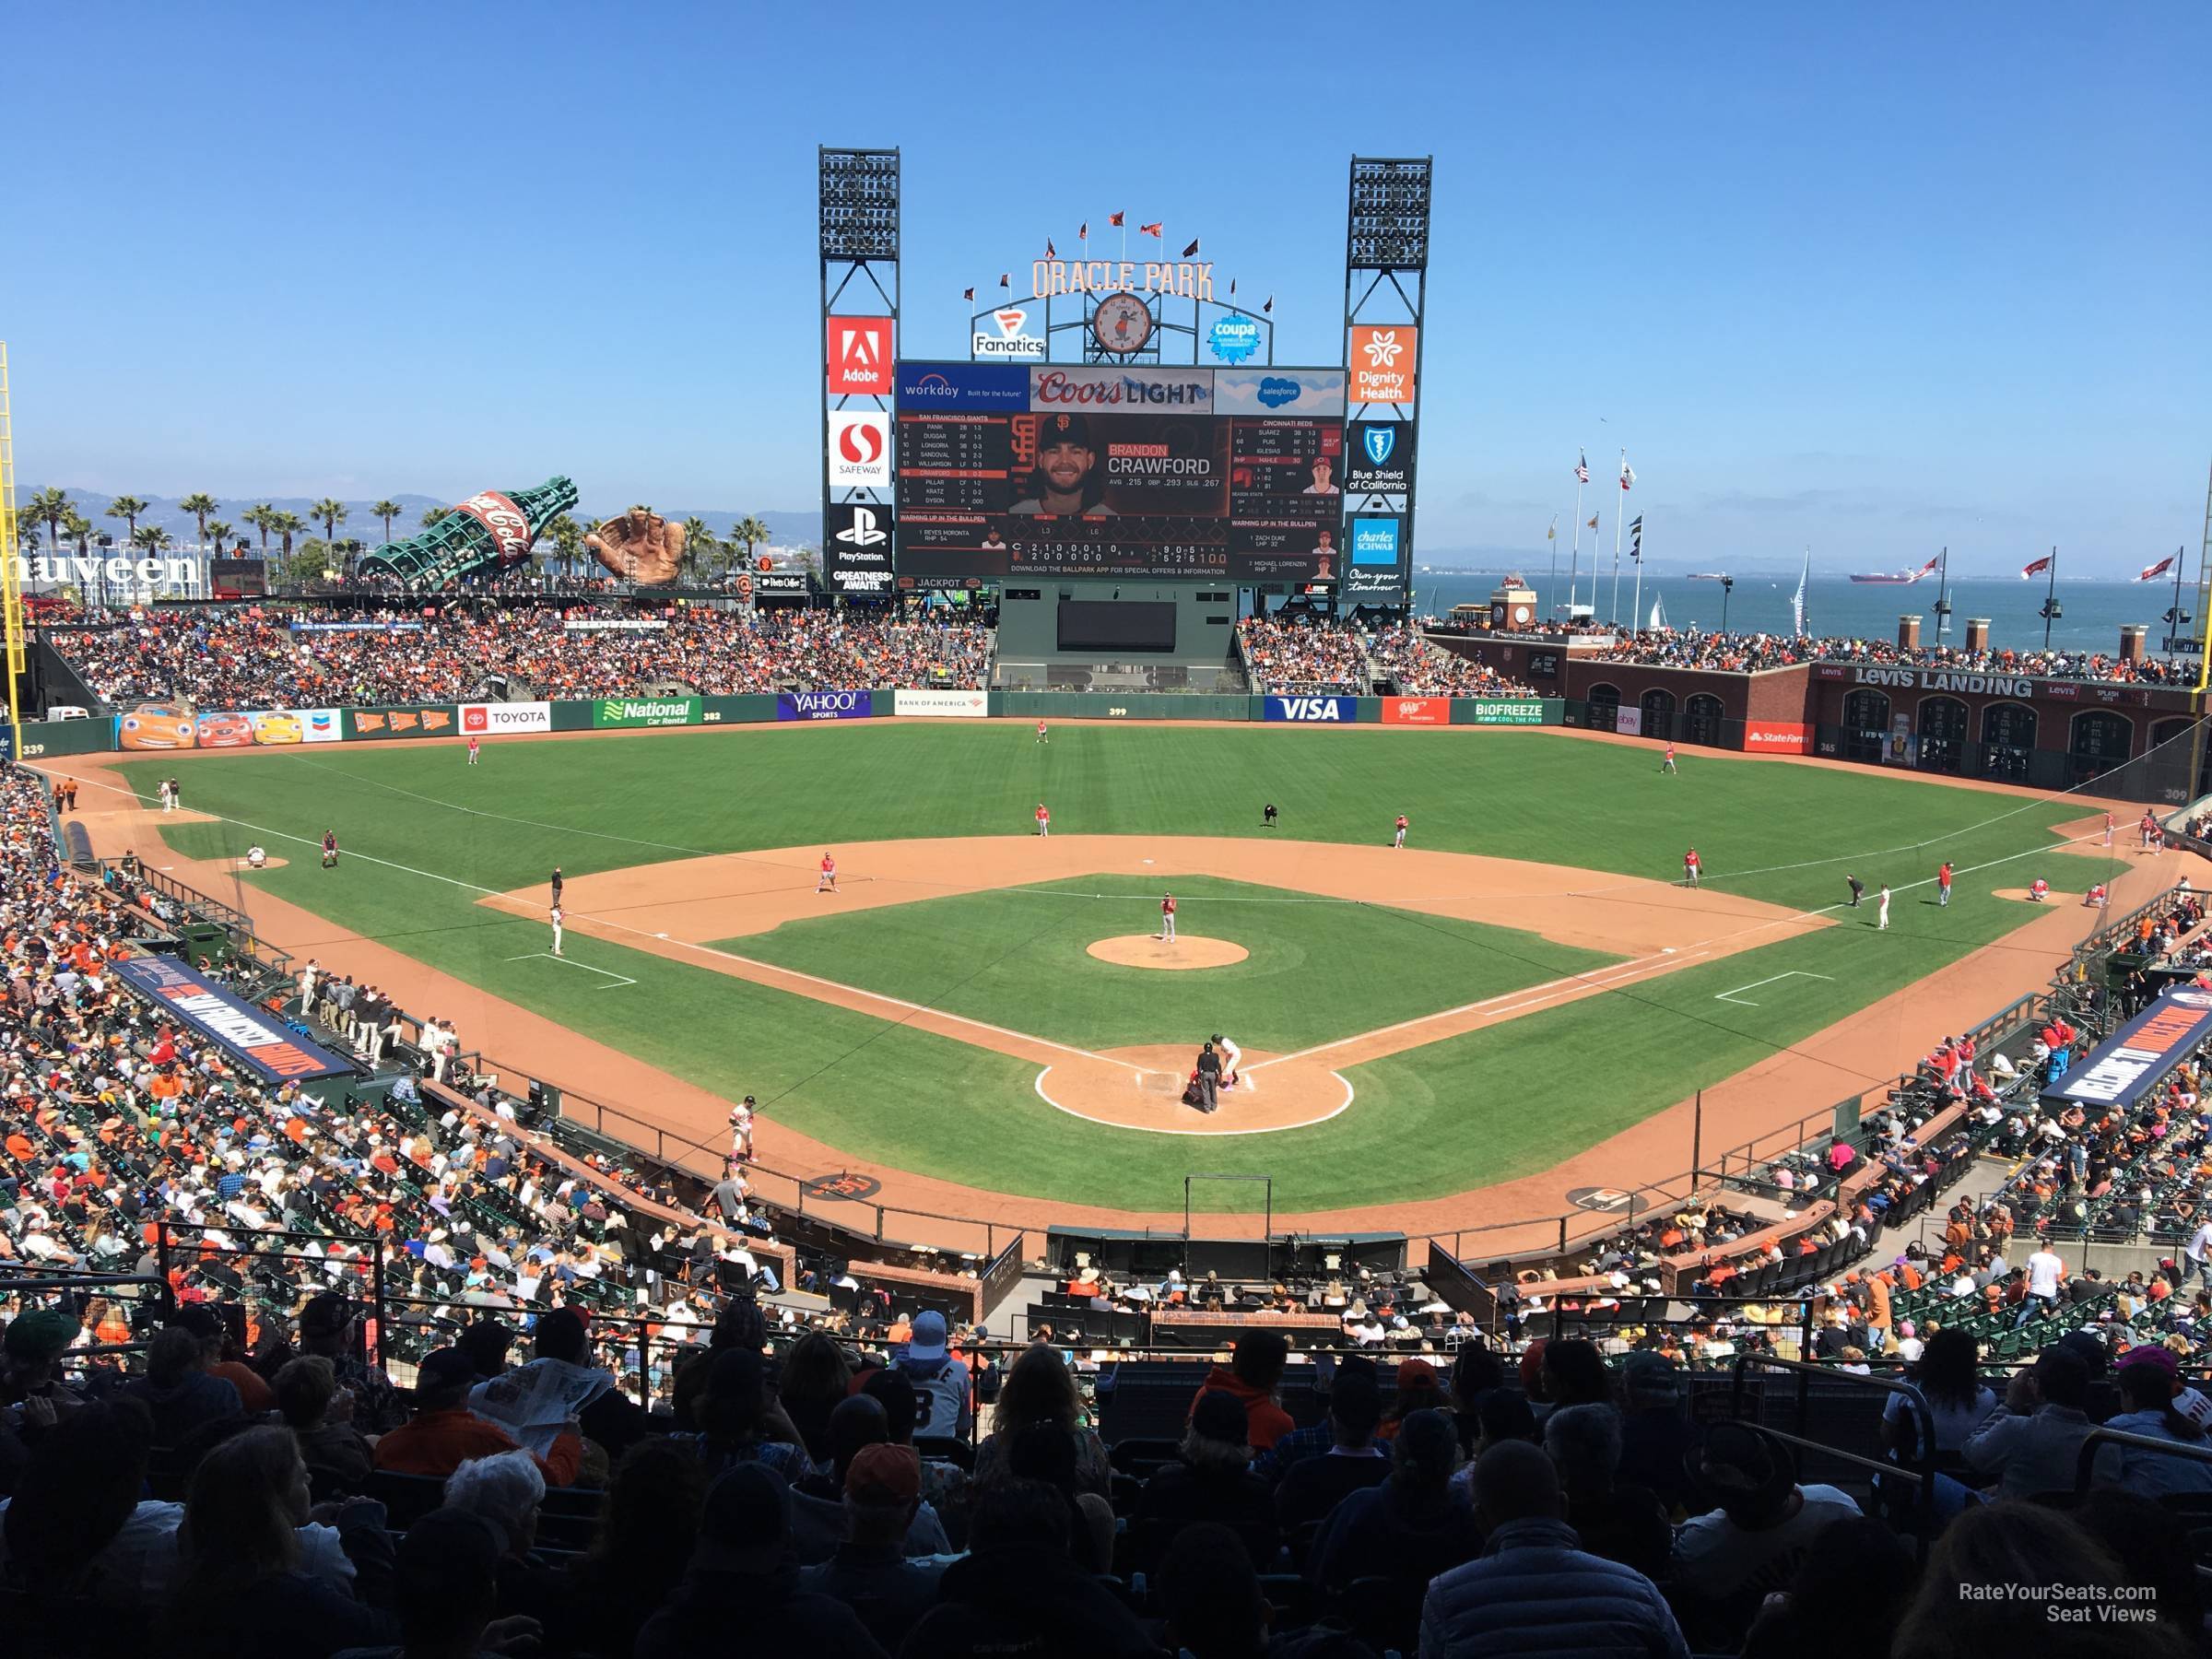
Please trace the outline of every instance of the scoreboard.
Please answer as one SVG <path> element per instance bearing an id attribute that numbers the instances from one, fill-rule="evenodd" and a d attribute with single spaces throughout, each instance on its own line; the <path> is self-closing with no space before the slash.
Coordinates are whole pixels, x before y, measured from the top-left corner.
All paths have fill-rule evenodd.
<path id="1" fill-rule="evenodd" d="M 901 586 L 940 586 L 1028 576 L 1200 577 L 1241 583 L 1332 584 L 1341 576 L 1345 372 L 1338 370 L 1174 368 L 959 362 L 900 364 L 895 435 L 898 576 Z"/>

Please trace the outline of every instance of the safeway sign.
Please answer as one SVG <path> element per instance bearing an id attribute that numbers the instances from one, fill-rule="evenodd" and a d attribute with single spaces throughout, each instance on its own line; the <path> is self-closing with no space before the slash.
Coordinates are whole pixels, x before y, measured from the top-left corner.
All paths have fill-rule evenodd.
<path id="1" fill-rule="evenodd" d="M 888 317 L 856 317 L 832 316 L 827 322 L 828 389 L 831 394 L 888 395 L 893 390 L 893 320 Z"/>

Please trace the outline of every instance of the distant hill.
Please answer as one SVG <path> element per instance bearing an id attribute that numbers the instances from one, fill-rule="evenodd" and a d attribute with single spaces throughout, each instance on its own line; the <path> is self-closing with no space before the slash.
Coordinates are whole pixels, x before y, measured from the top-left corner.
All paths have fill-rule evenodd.
<path id="1" fill-rule="evenodd" d="M 771 532 L 771 543 L 779 547 L 819 542 L 819 510 L 755 512 Z M 196 534 L 196 520 L 179 507 L 180 498 L 148 496 L 148 511 L 139 515 L 138 524 L 160 525 L 181 543 L 189 543 Z M 216 519 L 245 531 L 239 512 L 263 500 L 307 519 L 315 497 L 223 497 Z M 340 525 L 340 537 L 359 537 L 373 546 L 382 540 L 382 524 L 369 510 L 376 497 L 345 500 L 348 517 Z M 394 538 L 415 534 L 425 510 L 453 504 L 443 499 L 418 493 L 394 493 L 388 498 L 404 510 L 392 523 Z M 122 537 L 124 523 L 105 516 L 113 498 L 99 491 L 65 488 L 78 511 L 100 530 Z M 665 517 L 680 522 L 695 516 L 705 521 L 712 533 L 725 540 L 745 512 L 726 509 L 673 508 L 652 503 Z M 595 502 L 587 499 L 574 514 L 579 520 L 621 513 L 631 502 Z M 43 488 L 43 485 L 18 485 L 17 500 L 19 509 Z M 44 537 L 43 525 L 26 525 Z M 320 534 L 320 524 L 311 524 L 314 534 Z M 259 539 L 248 530 L 248 540 Z"/>

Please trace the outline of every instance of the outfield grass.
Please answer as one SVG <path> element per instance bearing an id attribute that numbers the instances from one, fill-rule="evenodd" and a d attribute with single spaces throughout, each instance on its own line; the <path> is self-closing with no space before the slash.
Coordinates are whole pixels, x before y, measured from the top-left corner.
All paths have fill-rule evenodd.
<path id="1" fill-rule="evenodd" d="M 1196 974 L 1109 964 L 1086 954 L 1092 940 L 1157 927 L 1159 880 L 1105 874 L 1066 883 L 1010 888 L 787 923 L 771 932 L 721 942 L 735 953 L 993 1023 L 1015 1023 L 1024 1031 L 1090 1050 L 1200 1039 L 1210 1030 L 1230 1030 L 1243 1048 L 1281 1053 L 1623 960 L 1485 924 L 1297 895 L 1264 887 L 1207 877 L 1176 877 L 1180 933 L 1242 945 L 1247 959 Z"/>
<path id="2" fill-rule="evenodd" d="M 2025 914 L 1989 892 L 2041 877 L 2073 892 L 2111 873 L 2104 858 L 2054 852 L 2047 830 L 2080 808 L 1852 769 L 1740 762 L 1685 751 L 1679 777 L 1660 777 L 1652 751 L 1546 734 L 1063 726 L 1041 747 L 1019 725 L 858 725 L 488 745 L 473 771 L 458 747 L 387 746 L 196 758 L 182 772 L 188 804 L 232 821 L 165 831 L 187 855 L 233 858 L 256 839 L 291 864 L 244 879 L 319 914 L 712 1090 L 757 1094 L 773 1117 L 857 1155 L 980 1186 L 1128 1208 L 1175 1210 L 1188 1169 L 1270 1173 L 1279 1211 L 1436 1195 L 1541 1169 L 2000 936 Z M 1890 931 L 1834 927 L 1356 1068 L 1354 1110 L 1313 1129 L 1205 1143 L 1088 1124 L 1041 1105 L 1028 1065 L 910 1029 L 571 934 L 571 957 L 638 982 L 629 987 L 542 959 L 545 927 L 486 911 L 475 900 L 546 878 L 744 848 L 985 833 L 1025 834 L 1040 797 L 1064 832 L 1250 835 L 1264 800 L 1282 806 L 1284 832 L 1307 840 L 1382 842 L 1395 812 L 1409 814 L 1415 845 L 1668 877 L 1694 842 L 1712 883 L 1790 908 L 1823 908 L 1842 898 L 1844 872 L 1900 888 Z M 971 967 L 1018 941 L 1026 898 L 1000 894 L 936 935 L 908 924 L 926 905 L 867 912 L 879 988 L 1030 1031 L 1057 1021 L 1143 1041 L 1182 1036 L 1183 976 L 1112 969 L 1080 955 L 1088 928 L 1041 930 L 1023 963 L 954 985 L 947 937 Z M 1430 932 L 1474 925 L 1328 905 L 1347 934 L 1334 970 L 1345 997 L 1370 997 L 1422 950 L 1469 974 L 1557 976 L 1493 958 L 1561 949 L 1519 934 L 1478 944 Z M 1271 1007 L 1265 964 L 1251 980 L 1247 1046 L 1300 1046 L 1292 999 Z M 739 944 L 745 955 L 829 953 L 851 962 L 854 947 L 808 921 Z M 1713 1001 L 1713 994 L 1794 968 L 1826 974 L 1755 1008 Z M 1916 887 L 1947 857 L 1961 867 L 1955 903 L 1937 911 Z M 338 830 L 347 854 L 337 871 L 321 871 L 312 848 L 326 826 Z M 142 795 L 178 767 L 167 758 L 124 766 Z M 1314 1041 L 1337 1009 L 1314 1010 Z M 1829 1100 L 1862 1087 L 1841 1076 Z"/>

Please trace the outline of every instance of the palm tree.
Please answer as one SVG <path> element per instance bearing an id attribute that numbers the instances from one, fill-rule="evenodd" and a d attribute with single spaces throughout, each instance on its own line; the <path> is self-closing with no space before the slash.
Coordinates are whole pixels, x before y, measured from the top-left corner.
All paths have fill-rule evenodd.
<path id="1" fill-rule="evenodd" d="M 179 503 L 181 510 L 192 513 L 197 524 L 197 541 L 202 547 L 206 547 L 208 517 L 220 510 L 218 501 L 206 492 L 194 492 L 183 498 Z"/>
<path id="2" fill-rule="evenodd" d="M 64 516 L 61 526 L 63 535 L 74 540 L 77 557 L 88 556 L 90 539 L 94 531 L 94 525 L 72 505 Z"/>
<path id="3" fill-rule="evenodd" d="M 335 540 L 335 525 L 347 520 L 348 511 L 345 505 L 334 498 L 325 498 L 312 504 L 309 511 L 309 516 L 312 519 L 322 522 L 324 527 L 324 542 L 334 544 Z"/>
<path id="4" fill-rule="evenodd" d="M 169 532 L 158 525 L 149 525 L 131 532 L 129 545 L 150 556 L 158 555 L 172 546 L 173 540 Z"/>
<path id="5" fill-rule="evenodd" d="M 234 534 L 234 526 L 229 523 L 220 521 L 210 521 L 204 528 L 203 534 L 207 539 L 207 543 L 215 552 L 219 554 L 224 543 Z"/>
<path id="6" fill-rule="evenodd" d="M 273 503 L 262 502 L 244 512 L 241 515 L 243 521 L 257 529 L 261 557 L 265 565 L 268 549 L 268 540 L 276 513 Z"/>
<path id="7" fill-rule="evenodd" d="M 274 513 L 271 527 L 281 536 L 281 556 L 288 565 L 294 551 L 294 536 L 307 528 L 307 524 L 299 515 L 288 511 L 281 511 Z"/>
<path id="8" fill-rule="evenodd" d="M 51 487 L 38 492 L 25 506 L 22 516 L 28 521 L 44 523 L 47 527 L 47 542 L 50 548 L 59 549 L 61 523 L 76 511 L 67 492 L 59 488 Z"/>
<path id="9" fill-rule="evenodd" d="M 683 523 L 684 547 L 679 567 L 687 576 L 695 576 L 705 554 L 719 545 L 703 518 L 692 515 Z"/>
<path id="10" fill-rule="evenodd" d="M 403 511 L 399 504 L 387 498 L 380 500 L 371 505 L 369 510 L 371 515 L 382 520 L 384 543 L 389 544 L 392 539 L 392 522 Z"/>
<path id="11" fill-rule="evenodd" d="M 748 514 L 738 522 L 733 528 L 733 537 L 745 545 L 745 564 L 749 569 L 752 563 L 752 551 L 756 546 L 769 541 L 771 533 L 759 516 Z"/>
<path id="12" fill-rule="evenodd" d="M 422 527 L 427 529 L 435 525 L 450 514 L 452 509 L 444 507 L 433 507 L 425 510 L 420 518 L 419 523 Z"/>
<path id="13" fill-rule="evenodd" d="M 226 522 L 211 521 L 204 527 L 203 535 L 206 538 L 209 550 L 204 557 L 202 589 L 202 597 L 212 594 L 211 565 L 214 559 L 221 554 L 224 542 L 233 535 L 234 526 Z"/>
<path id="14" fill-rule="evenodd" d="M 571 574 L 573 563 L 581 549 L 583 532 L 572 517 L 564 513 L 556 516 L 547 525 L 546 533 L 551 539 L 564 576 Z"/>
<path id="15" fill-rule="evenodd" d="M 114 497 L 105 511 L 105 517 L 124 519 L 128 527 L 128 538 L 135 539 L 137 528 L 135 521 L 137 516 L 147 511 L 147 503 L 141 499 L 127 495 Z"/>

